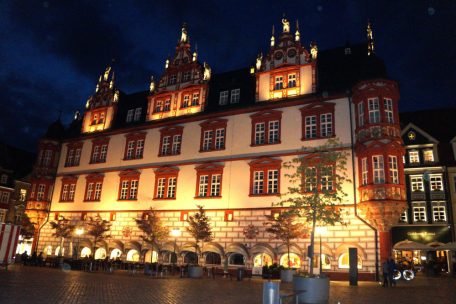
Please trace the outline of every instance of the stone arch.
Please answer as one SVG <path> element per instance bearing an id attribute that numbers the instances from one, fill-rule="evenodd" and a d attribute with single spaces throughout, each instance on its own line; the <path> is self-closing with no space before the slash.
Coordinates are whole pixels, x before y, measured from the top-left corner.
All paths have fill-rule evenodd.
<path id="1" fill-rule="evenodd" d="M 301 248 L 295 243 L 291 243 L 290 246 L 290 253 L 294 253 L 301 257 L 303 256 L 303 252 Z M 287 253 L 288 250 L 286 244 L 281 244 L 283 245 L 278 246 L 277 251 L 278 255 L 282 255 L 286 253 Z"/>
<path id="2" fill-rule="evenodd" d="M 99 240 L 98 242 L 97 240 L 96 249 L 101 248 L 106 249 L 104 250 L 108 249 L 108 244 L 107 242 L 103 240 Z"/>
<path id="3" fill-rule="evenodd" d="M 187 252 L 195 252 L 195 244 L 197 243 L 193 242 L 187 242 L 183 244 L 182 244 L 180 253 Z"/>
<path id="4" fill-rule="evenodd" d="M 109 251 L 112 251 L 112 249 L 118 249 L 123 252 L 124 252 L 125 247 L 123 242 L 119 240 L 111 240 L 108 245 Z"/>
<path id="5" fill-rule="evenodd" d="M 275 249 L 273 247 L 266 243 L 258 243 L 254 245 L 250 251 L 251 255 L 253 256 L 260 253 L 265 253 L 271 256 L 273 260 L 277 258 L 277 254 Z"/>
<path id="6" fill-rule="evenodd" d="M 337 258 L 343 253 L 347 253 L 349 248 L 352 247 L 356 247 L 358 250 L 358 254 L 363 260 L 367 259 L 367 255 L 365 251 L 362 247 L 357 244 L 353 243 L 344 243 L 337 247 L 335 251 L 335 257 Z"/>
<path id="7" fill-rule="evenodd" d="M 82 239 L 80 239 L 79 242 L 79 248 L 87 247 L 89 248 L 93 248 L 93 242 L 90 240 L 86 238 Z"/>
<path id="8" fill-rule="evenodd" d="M 125 248 L 126 250 L 130 250 L 133 249 L 139 251 L 137 252 L 141 252 L 141 244 L 139 242 L 135 241 L 130 241 L 126 244 Z"/>
<path id="9" fill-rule="evenodd" d="M 211 252 L 213 252 L 219 254 L 220 256 L 224 256 L 225 254 L 223 247 L 219 244 L 215 242 L 209 242 L 211 243 L 206 243 L 202 249 L 202 253 Z"/>
<path id="10" fill-rule="evenodd" d="M 164 243 L 163 244 L 160 249 L 161 250 L 157 250 L 159 249 L 158 246 L 154 245 L 154 250 L 155 250 L 162 252 L 166 251 L 173 252 L 179 253 L 179 248 L 177 244 L 173 241 L 169 241 Z"/>
<path id="11" fill-rule="evenodd" d="M 236 253 L 242 254 L 246 259 L 250 257 L 249 251 L 245 245 L 241 243 L 233 243 L 231 244 L 230 244 L 226 247 L 225 254 Z"/>

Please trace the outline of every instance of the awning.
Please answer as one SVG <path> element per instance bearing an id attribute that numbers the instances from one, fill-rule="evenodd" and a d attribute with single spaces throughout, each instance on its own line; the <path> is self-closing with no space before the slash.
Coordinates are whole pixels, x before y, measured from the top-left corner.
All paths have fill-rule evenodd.
<path id="1" fill-rule="evenodd" d="M 434 250 L 436 249 L 432 247 L 424 244 L 412 241 L 406 240 L 405 240 L 395 244 L 393 247 L 394 250 L 421 250 L 423 251 Z"/>
<path id="2" fill-rule="evenodd" d="M 456 251 L 456 242 L 451 242 L 437 247 L 434 249 L 439 250 L 445 250 Z"/>

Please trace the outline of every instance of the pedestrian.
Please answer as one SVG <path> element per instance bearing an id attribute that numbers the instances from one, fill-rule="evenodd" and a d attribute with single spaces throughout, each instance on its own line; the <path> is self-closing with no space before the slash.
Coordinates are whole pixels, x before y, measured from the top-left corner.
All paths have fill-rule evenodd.
<path id="1" fill-rule="evenodd" d="M 384 260 L 384 261 L 382 265 L 383 275 L 383 287 L 388 287 L 388 283 L 389 269 L 388 259 Z"/>
<path id="2" fill-rule="evenodd" d="M 44 267 L 44 263 L 43 252 L 40 252 L 37 258 L 37 262 L 38 266 L 42 267 L 43 265 Z"/>
<path id="3" fill-rule="evenodd" d="M 393 258 L 389 258 L 391 259 L 388 259 L 388 276 L 389 282 L 391 287 L 395 287 L 396 285 L 396 280 L 394 280 L 394 273 L 397 268 L 396 264 Z"/>
<path id="4" fill-rule="evenodd" d="M 27 251 L 24 251 L 21 255 L 21 260 L 24 266 L 25 265 L 27 264 L 28 256 Z"/>

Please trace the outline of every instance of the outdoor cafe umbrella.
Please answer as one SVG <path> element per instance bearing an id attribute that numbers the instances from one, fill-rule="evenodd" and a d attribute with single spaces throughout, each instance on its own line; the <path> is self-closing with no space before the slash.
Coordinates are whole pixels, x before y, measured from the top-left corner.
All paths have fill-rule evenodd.
<path id="1" fill-rule="evenodd" d="M 445 250 L 456 251 L 456 242 L 449 242 L 451 243 L 444 244 L 440 246 L 436 247 L 436 250 Z"/>
<path id="2" fill-rule="evenodd" d="M 396 250 L 422 250 L 424 251 L 429 250 L 433 250 L 435 249 L 427 245 L 420 243 L 408 240 L 404 240 L 394 245 L 393 249 Z"/>

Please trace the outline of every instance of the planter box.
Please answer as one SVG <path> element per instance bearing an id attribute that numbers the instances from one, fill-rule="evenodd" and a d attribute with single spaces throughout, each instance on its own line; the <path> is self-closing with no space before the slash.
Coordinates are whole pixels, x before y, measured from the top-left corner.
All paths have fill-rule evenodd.
<path id="1" fill-rule="evenodd" d="M 304 290 L 306 292 L 298 297 L 298 303 L 315 304 L 319 304 L 328 303 L 329 297 L 329 292 L 330 286 L 328 277 L 322 278 L 312 278 L 299 276 L 295 275 L 293 278 L 293 291 L 300 291 Z"/>
<path id="2" fill-rule="evenodd" d="M 280 272 L 280 278 L 281 282 L 286 282 L 290 283 L 293 282 L 293 275 L 297 272 L 293 269 L 282 269 Z"/>
<path id="3" fill-rule="evenodd" d="M 202 278 L 203 274 L 203 268 L 199 266 L 190 266 L 188 272 L 190 278 Z"/>

